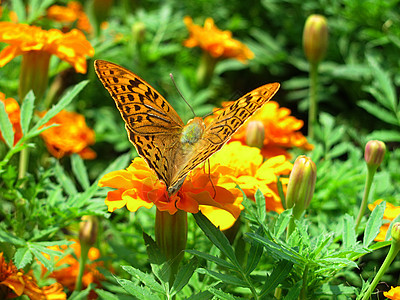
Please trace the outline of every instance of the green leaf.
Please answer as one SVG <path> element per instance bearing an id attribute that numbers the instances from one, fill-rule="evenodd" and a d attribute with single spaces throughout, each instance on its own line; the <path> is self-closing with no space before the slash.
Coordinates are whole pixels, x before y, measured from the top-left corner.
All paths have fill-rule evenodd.
<path id="1" fill-rule="evenodd" d="M 99 297 L 99 299 L 110 300 L 118 300 L 121 298 L 116 295 L 112 293 L 102 289 L 94 289 L 94 290 Z"/>
<path id="2" fill-rule="evenodd" d="M 136 283 L 134 283 L 131 281 L 125 279 L 121 279 L 117 277 L 115 277 L 117 281 L 124 289 L 126 291 L 130 294 L 138 298 L 138 299 L 159 300 L 160 298 L 156 295 L 151 292 L 150 289 L 144 286 L 141 286 Z"/>
<path id="3" fill-rule="evenodd" d="M 212 277 L 223 282 L 227 284 L 233 285 L 235 286 L 248 287 L 248 284 L 244 281 L 234 276 L 226 274 L 224 274 L 210 270 L 209 270 L 201 268 L 197 270 L 197 272 L 205 274 L 207 274 Z"/>
<path id="4" fill-rule="evenodd" d="M 274 227 L 274 235 L 279 238 L 285 231 L 290 221 L 290 219 L 292 215 L 292 209 L 287 209 L 281 213 L 278 217 Z"/>
<path id="5" fill-rule="evenodd" d="M 152 238 L 152 237 L 143 232 L 143 237 L 145 244 L 147 248 L 146 249 L 148 256 L 149 262 L 152 264 L 162 264 L 166 262 L 166 257 L 164 256 L 155 242 Z"/>
<path id="6" fill-rule="evenodd" d="M 21 246 L 26 246 L 27 244 L 24 240 L 17 237 L 8 232 L 6 232 L 0 229 L 0 242 L 10 243 L 11 244 Z"/>
<path id="7" fill-rule="evenodd" d="M 247 259 L 245 274 L 248 275 L 256 268 L 262 256 L 264 247 L 260 243 L 253 241 L 252 240 L 251 246 Z"/>
<path id="8" fill-rule="evenodd" d="M 21 0 L 14 0 L 10 3 L 12 3 L 12 11 L 13 11 L 17 14 L 18 20 L 18 22 L 24 22 L 26 19 L 25 5 L 23 1 Z"/>
<path id="9" fill-rule="evenodd" d="M 73 292 L 69 298 L 68 296 L 68 300 L 84 300 L 88 299 L 88 296 L 91 290 L 93 289 L 94 285 L 91 283 L 85 290 L 79 291 L 73 291 Z"/>
<path id="10" fill-rule="evenodd" d="M 31 252 L 29 248 L 25 247 L 21 248 L 18 248 L 14 256 L 14 262 L 17 269 L 21 269 L 31 262 L 33 257 Z"/>
<path id="11" fill-rule="evenodd" d="M 202 258 L 206 260 L 206 261 L 210 261 L 215 263 L 220 266 L 230 269 L 232 269 L 236 270 L 238 268 L 232 264 L 231 263 L 220 258 L 206 253 L 195 250 L 185 250 L 185 252 L 187 252 Z"/>
<path id="12" fill-rule="evenodd" d="M 80 184 L 85 190 L 89 188 L 90 184 L 87 171 L 82 159 L 78 154 L 74 154 L 71 158 L 71 162 L 72 170 Z"/>
<path id="13" fill-rule="evenodd" d="M 208 289 L 209 292 L 213 294 L 213 295 L 217 297 L 217 299 L 228 300 L 234 300 L 239 299 L 228 293 L 222 291 L 222 290 L 211 287 L 211 288 Z"/>
<path id="14" fill-rule="evenodd" d="M 200 211 L 193 215 L 198 225 L 206 235 L 211 242 L 225 255 L 228 257 L 235 266 L 240 266 L 237 260 L 233 249 L 225 235 L 208 220 Z"/>
<path id="15" fill-rule="evenodd" d="M 326 283 L 321 286 L 316 292 L 316 294 L 325 296 L 330 295 L 334 296 L 345 295 L 355 295 L 357 290 L 355 287 L 347 286 L 341 284 L 339 285 L 333 285 Z"/>
<path id="16" fill-rule="evenodd" d="M 14 138 L 14 134 L 12 124 L 9 118 L 5 108 L 5 104 L 1 101 L 0 102 L 0 131 L 2 134 L 4 140 L 8 147 L 11 148 L 13 147 Z"/>
<path id="17" fill-rule="evenodd" d="M 265 198 L 261 191 L 258 188 L 255 194 L 255 198 L 257 210 L 258 217 L 261 224 L 265 223 L 266 215 L 266 207 Z"/>
<path id="18" fill-rule="evenodd" d="M 67 194 L 71 196 L 79 194 L 73 182 L 65 173 L 59 162 L 57 161 L 54 166 L 54 172 L 57 178 L 57 180 L 61 185 L 64 189 Z"/>
<path id="19" fill-rule="evenodd" d="M 21 110 L 21 118 L 20 116 L 21 123 L 21 127 L 23 135 L 27 134 L 29 130 L 29 126 L 33 115 L 34 104 L 35 98 L 33 91 L 29 91 L 22 103 Z"/>
<path id="20" fill-rule="evenodd" d="M 293 267 L 293 263 L 285 260 L 284 261 L 280 261 L 273 270 L 272 272 L 267 278 L 262 288 L 262 291 L 260 292 L 260 296 L 262 296 L 268 293 L 274 289 L 282 282 L 286 279 Z"/>
<path id="21" fill-rule="evenodd" d="M 393 114 L 393 113 L 382 107 L 376 104 L 366 100 L 362 100 L 357 103 L 360 107 L 364 108 L 367 112 L 384 122 L 394 125 L 399 125 L 399 121 L 398 120 Z"/>
<path id="22" fill-rule="evenodd" d="M 76 95 L 87 85 L 89 81 L 87 80 L 81 82 L 76 85 L 63 96 L 60 101 L 49 110 L 47 112 L 35 125 L 32 129 L 32 131 L 37 129 L 45 124 L 52 118 L 56 115 L 63 109 L 70 104 Z"/>
<path id="23" fill-rule="evenodd" d="M 367 136 L 367 138 L 368 140 L 375 139 L 386 142 L 400 142 L 400 134 L 399 130 L 376 130 Z"/>
<path id="24" fill-rule="evenodd" d="M 344 249 L 349 249 L 353 248 L 356 244 L 356 234 L 355 229 L 354 218 L 353 217 L 346 214 L 343 219 L 343 245 Z"/>
<path id="25" fill-rule="evenodd" d="M 198 262 L 196 258 L 194 258 L 189 261 L 189 263 L 184 265 L 185 266 L 181 266 L 177 274 L 172 287 L 171 290 L 171 297 L 172 297 L 182 290 L 187 284 L 192 276 L 198 264 Z"/>
<path id="26" fill-rule="evenodd" d="M 386 202 L 382 201 L 379 205 L 378 204 L 372 212 L 367 222 L 364 234 L 363 245 L 363 246 L 367 248 L 379 233 L 382 222 L 384 211 L 386 206 Z"/>
<path id="27" fill-rule="evenodd" d="M 134 277 L 142 282 L 148 287 L 152 290 L 163 293 L 164 291 L 161 285 L 156 281 L 152 275 L 143 272 L 131 266 L 122 266 L 123 271 L 124 270 Z"/>
<path id="28" fill-rule="evenodd" d="M 31 251 L 34 255 L 36 259 L 37 259 L 43 264 L 45 268 L 51 272 L 53 271 L 54 267 L 54 266 L 53 262 L 46 258 L 41 251 L 43 249 L 39 248 L 39 250 L 37 247 L 33 247 L 32 246 Z"/>
<path id="29" fill-rule="evenodd" d="M 292 285 L 292 286 L 289 291 L 287 295 L 282 299 L 287 300 L 297 300 L 300 294 L 300 293 L 302 286 L 302 280 L 301 280 Z"/>

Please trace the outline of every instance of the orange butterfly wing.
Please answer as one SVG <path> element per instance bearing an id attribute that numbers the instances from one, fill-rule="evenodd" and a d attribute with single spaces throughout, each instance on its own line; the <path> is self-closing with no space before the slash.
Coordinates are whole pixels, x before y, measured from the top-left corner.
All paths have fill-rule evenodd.
<path id="1" fill-rule="evenodd" d="M 165 182 L 167 186 L 171 185 L 171 177 L 174 175 L 172 171 L 174 164 L 173 157 L 175 156 L 176 148 L 179 144 L 180 137 L 184 124 L 179 116 L 169 103 L 153 88 L 145 81 L 130 71 L 116 64 L 101 60 L 96 60 L 94 64 L 96 73 L 99 78 L 114 100 L 119 111 L 126 125 L 130 140 L 136 148 L 138 153 L 144 158 L 150 167 L 155 171 L 159 178 Z"/>

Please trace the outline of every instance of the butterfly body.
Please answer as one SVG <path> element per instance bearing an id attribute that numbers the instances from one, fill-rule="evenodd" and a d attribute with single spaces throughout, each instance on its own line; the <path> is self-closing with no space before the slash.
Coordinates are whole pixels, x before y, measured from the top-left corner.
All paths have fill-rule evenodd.
<path id="1" fill-rule="evenodd" d="M 160 94 L 145 81 L 130 71 L 120 66 L 110 62 L 99 60 L 95 60 L 95 70 L 97 75 L 114 100 L 126 125 L 126 129 L 130 140 L 137 150 L 138 154 L 144 158 L 149 166 L 166 185 L 169 196 L 178 191 L 182 185 L 188 173 L 220 149 L 247 119 L 274 95 L 279 88 L 279 83 L 273 83 L 262 86 L 245 95 L 235 102 L 222 110 L 211 123 L 205 126 L 202 118 L 196 117 L 191 120 L 185 125 L 172 107 Z"/>

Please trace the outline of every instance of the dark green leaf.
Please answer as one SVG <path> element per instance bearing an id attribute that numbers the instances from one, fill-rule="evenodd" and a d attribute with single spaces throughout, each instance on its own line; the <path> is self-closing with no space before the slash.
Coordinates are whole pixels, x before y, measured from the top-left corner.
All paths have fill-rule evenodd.
<path id="1" fill-rule="evenodd" d="M 56 162 L 54 167 L 54 171 L 57 178 L 57 181 L 62 185 L 66 193 L 71 196 L 79 194 L 73 182 L 65 173 L 59 162 Z"/>
<path id="2" fill-rule="evenodd" d="M 143 272 L 138 269 L 134 268 L 131 266 L 122 266 L 123 271 L 124 270 L 137 279 L 142 282 L 148 287 L 152 290 L 163 293 L 164 291 L 161 285 L 156 281 L 152 275 Z"/>
<path id="3" fill-rule="evenodd" d="M 234 300 L 239 299 L 230 294 L 222 291 L 223 290 L 212 288 L 212 287 L 208 289 L 213 295 L 217 297 L 217 299 L 228 300 Z"/>
<path id="4" fill-rule="evenodd" d="M 257 266 L 262 256 L 264 247 L 261 243 L 254 241 L 252 241 L 251 246 L 247 259 L 245 274 L 249 275 Z"/>
<path id="5" fill-rule="evenodd" d="M 207 253 L 202 252 L 195 250 L 185 250 L 185 252 L 187 252 L 202 258 L 206 260 L 206 261 L 210 261 L 215 263 L 220 266 L 223 267 L 231 269 L 237 269 L 234 265 L 218 257 L 211 255 Z"/>
<path id="6" fill-rule="evenodd" d="M 209 239 L 222 253 L 228 257 L 235 266 L 238 266 L 239 264 L 237 260 L 233 249 L 225 235 L 217 228 L 200 212 L 193 215 L 196 221 L 196 222 Z"/>
<path id="7" fill-rule="evenodd" d="M 280 261 L 273 270 L 272 272 L 267 278 L 262 288 L 262 291 L 260 292 L 260 296 L 262 296 L 268 293 L 274 289 L 281 283 L 286 279 L 293 267 L 293 263 L 292 263 L 288 261 Z"/>
<path id="8" fill-rule="evenodd" d="M 147 248 L 146 250 L 148 255 L 149 261 L 150 263 L 155 264 L 162 264 L 166 262 L 166 257 L 164 256 L 155 242 L 152 238 L 152 237 L 143 232 L 143 237 L 145 244 Z"/>
<path id="9" fill-rule="evenodd" d="M 175 295 L 181 291 L 187 284 L 192 276 L 198 264 L 198 262 L 196 258 L 194 256 L 194 258 L 190 260 L 188 264 L 181 266 L 176 276 L 172 287 L 170 293 L 171 291 L 171 297 Z"/>
<path id="10" fill-rule="evenodd" d="M 117 282 L 130 294 L 138 298 L 138 299 L 159 300 L 160 298 L 156 295 L 151 292 L 150 289 L 144 286 L 141 286 L 136 283 L 134 283 L 131 281 L 125 279 L 121 279 L 117 277 L 116 278 Z"/>
<path id="11" fill-rule="evenodd" d="M 225 283 L 228 284 L 236 286 L 248 287 L 248 284 L 244 281 L 243 280 L 231 275 L 225 274 L 224 274 L 210 270 L 202 269 L 198 269 L 197 271 L 201 273 L 207 274 L 212 277 Z"/>
<path id="12" fill-rule="evenodd" d="M 282 299 L 287 300 L 297 300 L 300 294 L 300 293 L 302 286 L 302 280 L 301 280 L 297 282 L 290 288 L 290 289 L 287 295 Z"/>

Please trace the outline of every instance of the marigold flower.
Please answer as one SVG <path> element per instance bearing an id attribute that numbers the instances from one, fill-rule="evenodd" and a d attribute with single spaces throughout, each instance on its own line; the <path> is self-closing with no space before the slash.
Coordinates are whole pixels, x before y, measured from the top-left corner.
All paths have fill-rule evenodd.
<path id="1" fill-rule="evenodd" d="M 92 27 L 87 16 L 83 10 L 82 6 L 79 2 L 75 1 L 69 1 L 66 8 L 65 6 L 53 5 L 47 9 L 47 18 L 60 22 L 66 26 L 70 29 L 72 25 L 76 22 L 77 28 L 88 33 L 92 32 Z"/>
<path id="2" fill-rule="evenodd" d="M 260 152 L 260 149 L 243 145 L 240 142 L 236 141 L 226 145 L 217 153 L 210 158 L 211 168 L 215 167 L 228 178 L 229 178 L 243 190 L 247 197 L 253 199 L 258 188 L 265 197 L 267 211 L 275 211 L 280 213 L 284 210 L 280 198 L 277 185 L 278 176 L 283 175 L 288 175 L 292 169 L 292 164 L 288 161 L 284 155 L 280 155 L 272 157 L 263 162 L 263 157 Z M 286 192 L 288 178 L 280 178 L 284 192 Z"/>
<path id="3" fill-rule="evenodd" d="M 384 292 L 383 295 L 387 298 L 393 300 L 400 300 L 400 286 L 396 286 L 398 287 L 391 287 L 391 288 L 388 292 Z"/>
<path id="4" fill-rule="evenodd" d="M 96 153 L 87 146 L 94 144 L 95 140 L 95 134 L 93 130 L 86 125 L 84 116 L 76 113 L 63 110 L 50 120 L 45 126 L 48 126 L 52 124 L 59 124 L 59 126 L 55 126 L 46 130 L 41 133 L 41 137 L 43 138 L 50 153 L 57 158 L 61 158 L 66 155 L 69 155 L 73 153 L 77 153 L 84 159 L 93 159 L 96 157 Z M 44 113 L 39 114 L 43 115 Z"/>
<path id="5" fill-rule="evenodd" d="M 75 289 L 76 280 L 79 273 L 79 260 L 81 253 L 81 246 L 78 240 L 72 240 L 74 243 L 68 247 L 67 245 L 59 246 L 53 246 L 47 247 L 50 249 L 65 252 L 72 247 L 73 254 L 68 254 L 60 259 L 56 256 L 56 269 L 48 276 L 55 279 L 58 283 L 72 291 Z M 86 288 L 89 284 L 93 283 L 100 287 L 100 281 L 104 280 L 104 276 L 96 269 L 103 266 L 103 262 L 99 261 L 100 255 L 100 251 L 94 247 L 90 247 L 88 254 L 88 259 L 92 262 L 86 265 L 82 280 L 83 288 Z M 46 273 L 47 269 L 42 265 L 42 274 Z M 43 253 L 43 255 L 48 256 L 47 254 Z"/>
<path id="6" fill-rule="evenodd" d="M 193 21 L 191 17 L 185 16 L 184 22 L 188 29 L 191 37 L 184 41 L 184 46 L 191 48 L 198 46 L 215 58 L 234 58 L 242 62 L 246 62 L 248 59 L 252 59 L 254 56 L 253 52 L 245 45 L 239 41 L 232 38 L 232 31 L 223 31 L 216 27 L 212 18 L 208 18 L 205 20 L 204 27 L 193 24 Z"/>
<path id="7" fill-rule="evenodd" d="M 386 236 L 389 228 L 390 222 L 394 220 L 399 214 L 400 216 L 400 206 L 396 206 L 388 202 L 386 202 L 386 207 L 384 212 L 383 219 L 387 221 L 387 222 L 382 225 L 380 229 L 380 231 L 376 238 L 374 240 L 378 242 L 379 241 L 385 241 Z M 377 199 L 373 204 L 369 204 L 368 207 L 371 211 L 373 211 L 375 207 L 383 201 L 383 199 Z"/>
<path id="8" fill-rule="evenodd" d="M 313 145 L 309 144 L 305 136 L 299 131 L 304 124 L 304 122 L 290 115 L 291 111 L 284 107 L 280 108 L 278 103 L 274 101 L 269 101 L 260 109 L 234 134 L 230 140 L 230 142 L 239 141 L 244 145 L 246 145 L 246 138 L 249 124 L 254 121 L 258 121 L 262 123 L 265 129 L 263 145 L 261 149 L 262 154 L 265 158 L 283 155 L 290 159 L 290 155 L 286 150 L 291 148 L 296 147 L 306 150 L 313 150 Z M 222 103 L 223 107 L 230 105 L 232 101 Z M 211 121 L 214 115 L 206 118 L 207 123 Z M 218 114 L 218 110 L 214 113 Z"/>
<path id="9" fill-rule="evenodd" d="M 20 107 L 18 103 L 15 99 L 11 98 L 5 98 L 5 94 L 0 92 L 0 101 L 4 102 L 6 112 L 7 112 L 10 121 L 13 127 L 14 135 L 14 145 L 19 141 L 22 136 L 22 131 L 20 123 Z M 4 140 L 1 131 L 0 133 L 0 140 Z"/>
<path id="10" fill-rule="evenodd" d="M 58 283 L 47 286 L 40 288 L 37 284 L 35 279 L 29 274 L 24 274 L 23 270 L 18 270 L 15 266 L 12 261 L 6 264 L 2 251 L 0 254 L 0 298 L 13 298 L 17 296 L 26 295 L 31 299 L 35 300 L 50 299 L 59 300 L 66 299 L 66 295 L 63 290 L 63 287 Z"/>
<path id="11" fill-rule="evenodd" d="M 142 158 L 139 157 L 134 159 L 130 166 L 125 170 L 114 171 L 105 175 L 99 182 L 99 186 L 103 187 L 105 186 L 117 189 L 109 192 L 105 201 L 109 211 L 111 212 L 124 206 L 129 210 L 134 212 L 141 207 L 151 208 L 155 204 L 160 211 L 167 211 L 171 214 L 175 214 L 178 209 L 191 213 L 196 213 L 200 210 L 207 216 L 215 211 L 225 211 L 226 214 L 222 213 L 218 216 L 225 216 L 228 218 L 221 218 L 217 220 L 211 218 L 215 225 L 223 229 L 230 227 L 239 216 L 242 207 L 237 199 L 240 195 L 240 191 L 235 188 L 235 183 L 229 178 L 217 170 L 211 169 L 210 174 L 202 168 L 197 168 L 189 174 L 178 193 L 168 198 L 165 184 L 158 180 L 157 176 L 148 166 Z"/>
<path id="12" fill-rule="evenodd" d="M 87 68 L 85 56 L 94 56 L 94 49 L 81 31 L 74 29 L 67 33 L 63 33 L 56 29 L 44 30 L 39 27 L 22 24 L 16 24 L 9 22 L 0 22 L 0 42 L 11 44 L 3 49 L 0 53 L 0 67 L 2 67 L 14 58 L 19 55 L 27 53 L 31 51 L 41 51 L 53 54 L 72 65 L 78 73 L 86 73 Z"/>

